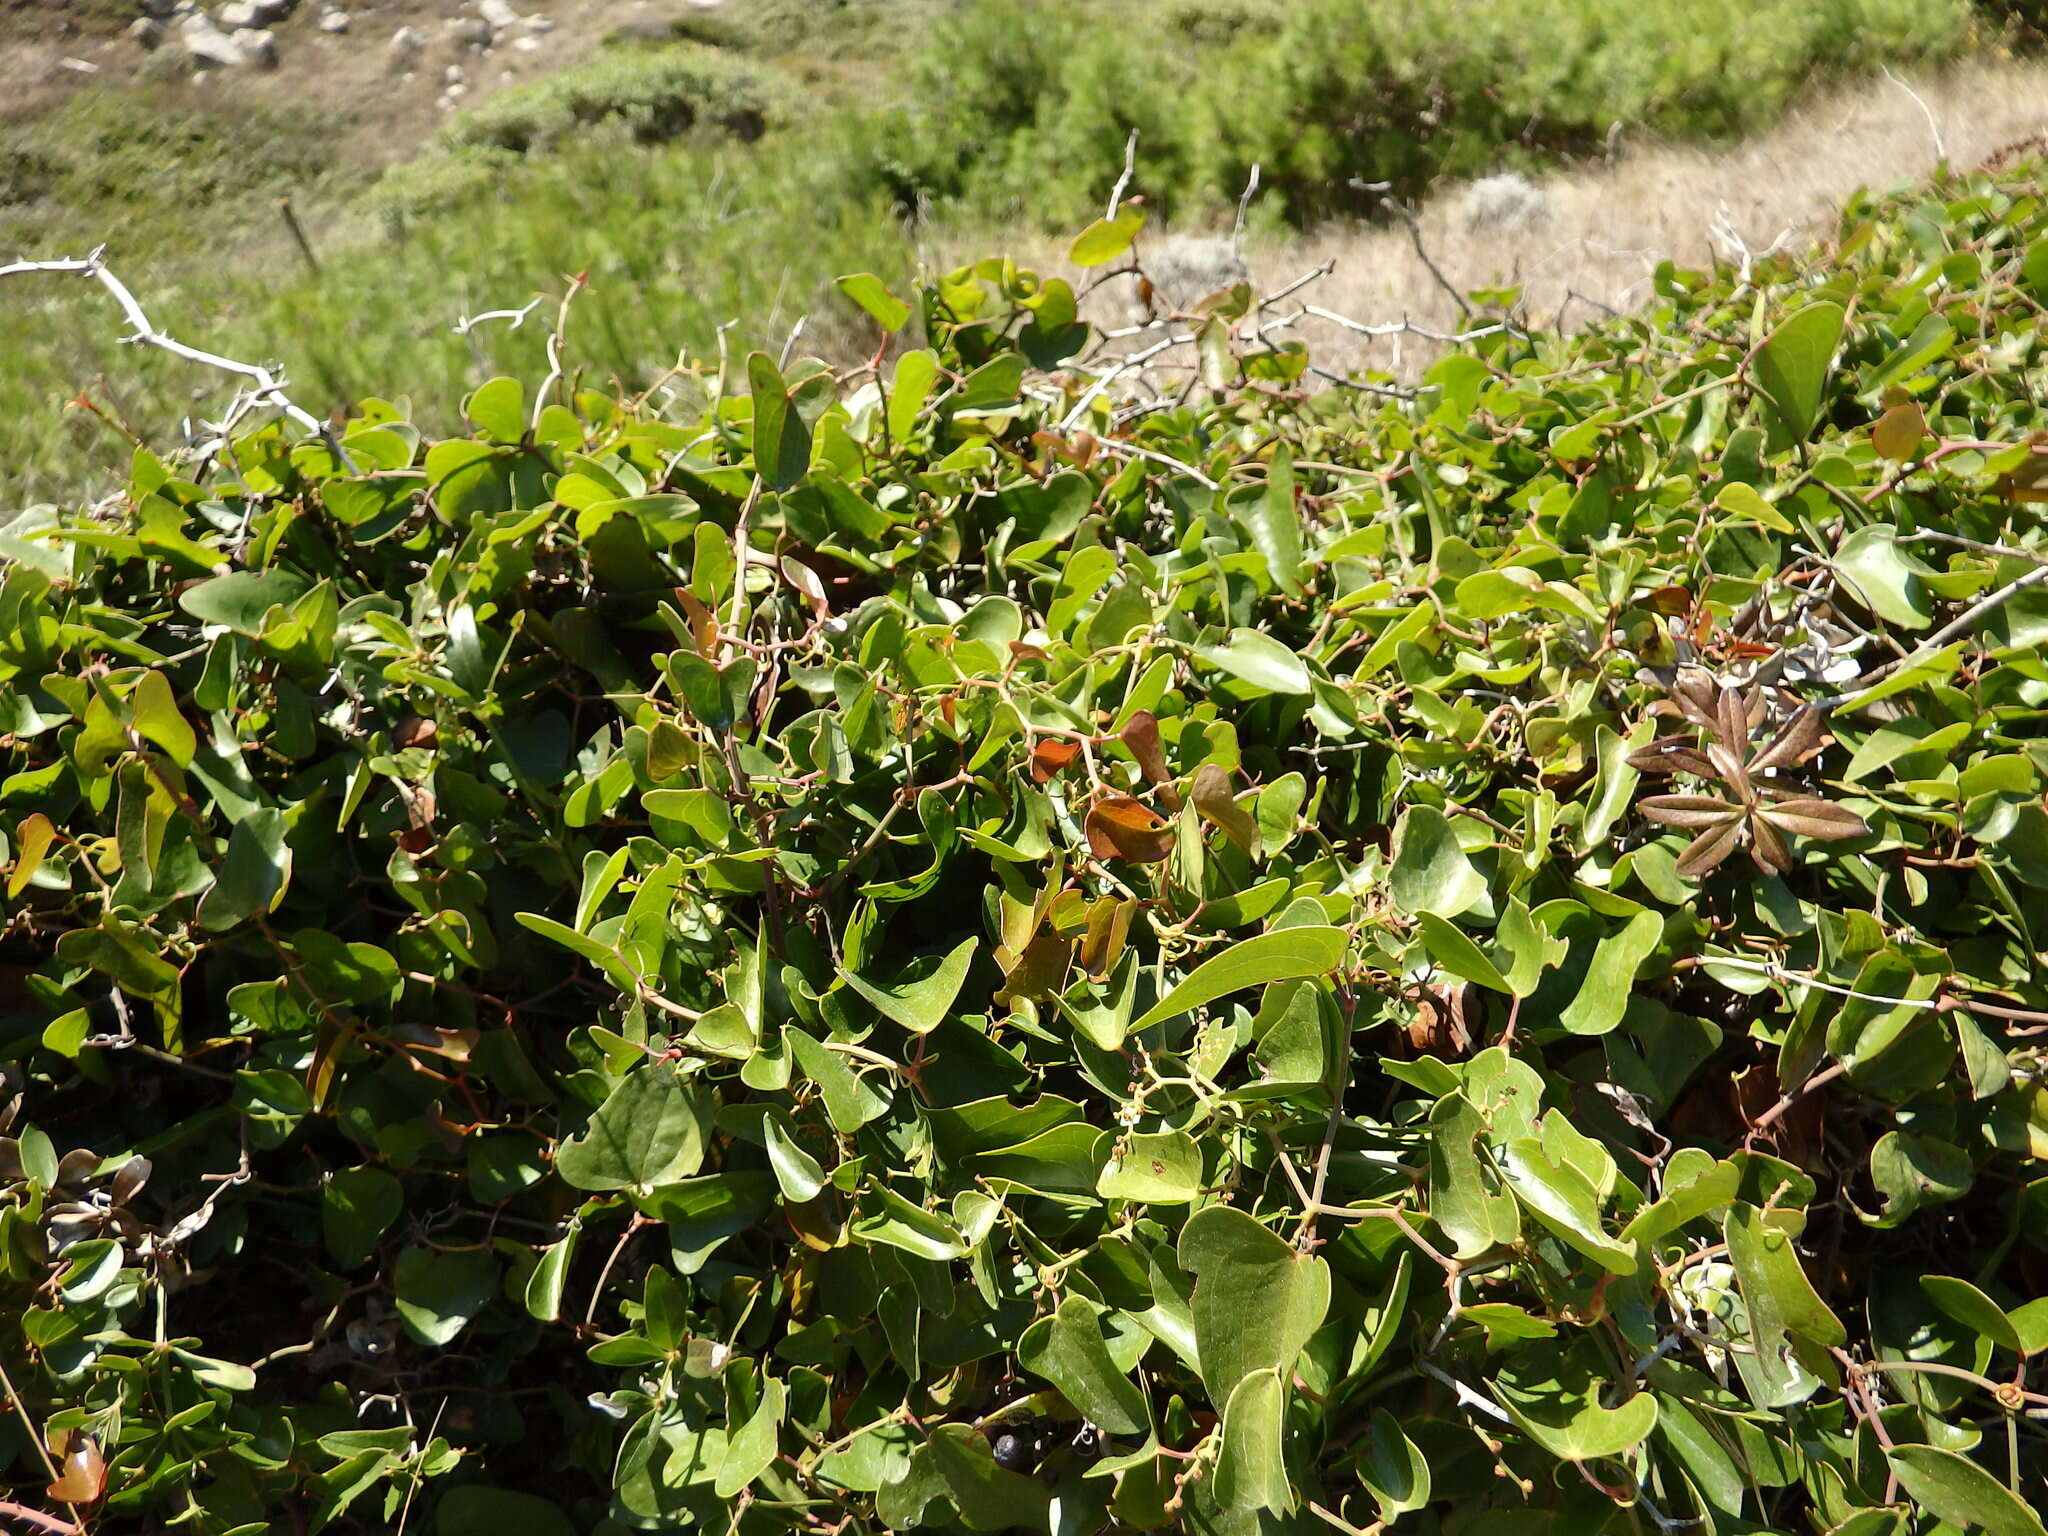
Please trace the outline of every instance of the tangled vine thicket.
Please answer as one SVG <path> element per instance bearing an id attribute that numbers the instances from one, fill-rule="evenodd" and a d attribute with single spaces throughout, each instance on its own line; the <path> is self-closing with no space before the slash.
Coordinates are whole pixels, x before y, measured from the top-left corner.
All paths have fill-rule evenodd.
<path id="1" fill-rule="evenodd" d="M 576 379 L 572 327 L 538 389 L 495 378 L 466 400 L 469 434 L 433 442 L 384 399 L 317 435 L 248 402 L 200 460 L 137 453 L 125 493 L 94 508 L 27 507 L 0 528 L 0 1394 L 0 1524 L 51 1533 L 1003 1531 L 1793 1532 L 2042 1536 L 2048 1267 L 2048 663 L 2045 168 L 2033 160 L 1850 207 L 1830 250 L 1714 272 L 1663 268 L 1647 311 L 1568 338 L 1479 321 L 1419 385 L 1309 388 L 1311 361 L 1243 286 L 1179 316 L 1188 376 L 1156 397 L 1079 321 L 1073 289 L 994 260 L 936 277 L 908 304 L 866 275 L 841 281 L 883 342 L 865 370 L 732 357 L 626 398 Z M 1074 252 L 1104 274 L 1143 259 L 1142 218 L 1113 206 Z"/>

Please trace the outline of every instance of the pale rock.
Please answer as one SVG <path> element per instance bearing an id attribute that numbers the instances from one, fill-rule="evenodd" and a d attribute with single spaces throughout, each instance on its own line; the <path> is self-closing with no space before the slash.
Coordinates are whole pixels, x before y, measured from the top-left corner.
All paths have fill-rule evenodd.
<path id="1" fill-rule="evenodd" d="M 261 24 L 256 4 L 251 0 L 229 0 L 215 12 L 214 20 L 218 27 L 231 33 L 245 29 L 253 29 Z"/>
<path id="2" fill-rule="evenodd" d="M 340 35 L 348 32 L 352 23 L 352 18 L 348 12 L 338 9 L 330 9 L 323 12 L 318 20 L 318 28 L 322 33 L 330 35 Z"/>
<path id="3" fill-rule="evenodd" d="M 494 37 L 491 25 L 480 16 L 459 16 L 449 18 L 445 23 L 445 30 L 455 45 L 481 51 L 489 48 Z"/>
<path id="4" fill-rule="evenodd" d="M 279 48 L 273 32 L 262 28 L 241 28 L 232 33 L 232 40 L 240 48 L 248 62 L 260 69 L 268 70 L 277 68 L 279 60 Z"/>
<path id="5" fill-rule="evenodd" d="M 1517 173 L 1505 173 L 1477 179 L 1465 188 L 1459 200 L 1459 208 L 1464 226 L 1469 231 L 1517 232 L 1531 228 L 1545 221 L 1549 215 L 1549 199 L 1544 190 Z"/>
<path id="6" fill-rule="evenodd" d="M 387 46 L 389 67 L 395 74 L 415 69 L 427 43 L 426 35 L 419 27 L 404 25 L 395 30 Z"/>
<path id="7" fill-rule="evenodd" d="M 529 31 L 535 33 L 546 33 L 554 30 L 557 24 L 553 18 L 544 14 L 536 13 L 526 17 L 523 22 Z"/>
<path id="8" fill-rule="evenodd" d="M 518 51 L 526 53 L 533 53 L 539 51 L 542 46 L 541 40 L 537 37 L 530 35 L 523 35 L 514 39 L 511 46 Z"/>
<path id="9" fill-rule="evenodd" d="M 1146 250 L 1143 269 L 1154 290 L 1150 313 L 1134 283 L 1127 302 L 1127 321 L 1134 324 L 1172 312 L 1183 312 L 1208 295 L 1250 278 L 1230 239 L 1222 236 L 1173 234 Z"/>
<path id="10" fill-rule="evenodd" d="M 163 42 L 165 31 L 162 21 L 150 16 L 139 16 L 130 23 L 125 34 L 132 43 L 145 50 L 154 50 Z"/>
<path id="11" fill-rule="evenodd" d="M 508 0 L 477 0 L 477 10 L 482 20 L 495 30 L 504 30 L 517 24 L 521 19 L 519 13 Z"/>
<path id="12" fill-rule="evenodd" d="M 244 67 L 249 61 L 236 41 L 218 27 L 201 11 L 187 18 L 181 30 L 181 42 L 187 54 L 200 69 Z"/>
<path id="13" fill-rule="evenodd" d="M 444 85 L 451 87 L 462 85 L 466 83 L 466 73 L 460 64 L 450 64 L 444 69 L 442 78 Z"/>

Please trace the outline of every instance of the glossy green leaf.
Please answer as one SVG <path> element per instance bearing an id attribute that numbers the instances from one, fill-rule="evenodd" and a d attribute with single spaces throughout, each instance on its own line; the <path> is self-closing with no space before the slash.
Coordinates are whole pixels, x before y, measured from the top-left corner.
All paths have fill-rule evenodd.
<path id="1" fill-rule="evenodd" d="M 554 1162 L 560 1176 L 576 1189 L 599 1191 L 631 1188 L 645 1190 L 691 1176 L 703 1165 L 706 1147 L 704 1117 L 695 1093 L 670 1066 L 656 1063 L 631 1071 L 615 1086 L 582 1134 L 562 1144 Z"/>
<path id="2" fill-rule="evenodd" d="M 1134 1034 L 1241 990 L 1277 981 L 1328 976 L 1342 963 L 1348 940 L 1344 931 L 1326 925 L 1278 929 L 1240 941 L 1205 960 L 1130 1026 Z"/>

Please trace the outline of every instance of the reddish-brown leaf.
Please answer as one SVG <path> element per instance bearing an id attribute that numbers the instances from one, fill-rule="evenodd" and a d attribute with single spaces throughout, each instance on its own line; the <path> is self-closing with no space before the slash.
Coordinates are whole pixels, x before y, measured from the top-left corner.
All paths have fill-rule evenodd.
<path id="1" fill-rule="evenodd" d="M 1639 599 L 1640 606 L 1651 611 L 1670 616 L 1679 616 L 1691 612 L 1694 600 L 1692 594 L 1685 586 L 1668 585 L 1653 590 Z"/>
<path id="2" fill-rule="evenodd" d="M 402 751 L 414 747 L 432 747 L 437 743 L 438 731 L 436 722 L 429 718 L 416 715 L 407 715 L 392 728 L 392 744 Z"/>
<path id="3" fill-rule="evenodd" d="M 1162 799 L 1170 808 L 1178 809 L 1181 802 L 1161 746 L 1156 717 L 1149 711 L 1140 710 L 1135 713 L 1119 735 L 1123 743 L 1132 753 L 1145 777 L 1159 792 Z"/>
<path id="4" fill-rule="evenodd" d="M 91 1435 L 75 1429 L 66 1428 L 52 1431 L 48 1438 L 49 1448 L 59 1467 L 59 1477 L 47 1486 L 47 1496 L 55 1502 L 77 1505 L 90 1504 L 100 1499 L 106 1479 L 105 1462 L 96 1441 Z"/>
<path id="5" fill-rule="evenodd" d="M 1080 742 L 1068 739 L 1045 737 L 1036 742 L 1031 754 L 1030 774 L 1035 783 L 1046 783 L 1070 765 L 1081 754 Z"/>
<path id="6" fill-rule="evenodd" d="M 1778 829 L 1760 817 L 1752 817 L 1749 821 L 1752 858 L 1759 870 L 1768 875 L 1787 873 L 1794 865 L 1789 843 Z"/>
<path id="7" fill-rule="evenodd" d="M 1676 864 L 1676 871 L 1681 878 L 1703 878 L 1740 846 L 1745 822 L 1740 818 L 1734 818 L 1704 832 L 1682 853 Z"/>
<path id="8" fill-rule="evenodd" d="M 1786 721 L 1751 761 L 1748 768 L 1753 775 L 1771 769 L 1795 766 L 1808 760 L 1824 748 L 1829 740 L 1821 715 L 1810 706 L 1804 706 Z"/>
<path id="9" fill-rule="evenodd" d="M 676 588 L 676 596 L 689 620 L 693 640 L 700 655 L 706 659 L 715 660 L 719 645 L 719 626 L 716 616 L 688 589 Z"/>
<path id="10" fill-rule="evenodd" d="M 1235 801 L 1228 773 L 1215 763 L 1207 763 L 1198 769 L 1190 785 L 1189 796 L 1198 814 L 1222 830 L 1229 839 L 1247 853 L 1253 853 L 1260 845 L 1260 834 L 1250 815 Z"/>
<path id="11" fill-rule="evenodd" d="M 1880 457 L 1893 462 L 1902 462 L 1911 459 L 1926 433 L 1926 423 L 1921 407 L 1916 403 L 1910 402 L 1896 405 L 1885 411 L 1872 428 L 1872 445 Z"/>
<path id="12" fill-rule="evenodd" d="M 1741 808 L 1711 797 L 1691 795 L 1650 796 L 1639 803 L 1639 808 L 1648 819 L 1661 825 L 1692 829 L 1712 827 L 1732 818 L 1740 818 Z"/>
<path id="13" fill-rule="evenodd" d="M 1786 799 L 1760 806 L 1757 814 L 1775 828 L 1796 836 L 1824 840 L 1836 840 L 1868 835 L 1871 829 L 1861 818 L 1843 807 L 1818 797 L 1807 796 Z"/>
<path id="14" fill-rule="evenodd" d="M 1124 948 L 1136 903 L 1123 898 L 1104 896 L 1089 907 L 1084 934 L 1077 956 L 1084 969 L 1092 976 L 1104 976 L 1114 967 Z"/>
<path id="15" fill-rule="evenodd" d="M 1710 778 L 1715 776 L 1713 768 L 1706 757 L 1688 737 L 1661 737 L 1627 755 L 1625 762 L 1643 772 L 1657 774 L 1688 773 L 1698 777 Z"/>
<path id="16" fill-rule="evenodd" d="M 1138 863 L 1163 861 L 1171 852 L 1175 842 L 1173 825 L 1135 799 L 1125 796 L 1111 796 L 1097 802 L 1090 810 L 1084 827 L 1091 851 L 1098 858 L 1117 857 Z"/>

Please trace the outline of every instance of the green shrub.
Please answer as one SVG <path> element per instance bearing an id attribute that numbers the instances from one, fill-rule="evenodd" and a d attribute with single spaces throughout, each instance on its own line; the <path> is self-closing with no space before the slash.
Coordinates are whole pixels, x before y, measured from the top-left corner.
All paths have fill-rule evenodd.
<path id="1" fill-rule="evenodd" d="M 2048 276 L 2048 168 L 2033 164 L 1850 210 L 1827 262 L 1659 274 L 1652 312 L 1570 340 L 1501 331 L 1439 363 L 1415 397 L 1297 390 L 1307 358 L 1258 344 L 1229 301 L 1204 324 L 1200 382 L 1171 400 L 1087 398 L 1071 290 L 997 261 L 938 276 L 909 309 L 869 276 L 845 288 L 888 331 L 923 331 L 885 378 L 735 356 L 660 406 L 601 390 L 562 381 L 484 383 L 450 436 L 370 400 L 328 442 L 258 426 L 217 467 L 136 454 L 123 496 L 86 510 L 28 507 L 0 528 L 0 1388 L 8 1518 L 99 1531 L 976 1531 L 1856 1532 L 2041 1532 L 2047 1237 L 2048 682 L 2037 311 Z M 1118 260 L 1129 227 L 1090 231 L 1084 257 Z"/>
<path id="2" fill-rule="evenodd" d="M 1419 0 L 1290 0 L 1092 5 L 1046 0 L 1028 7 L 971 7 L 932 32 L 884 150 L 886 173 L 909 192 L 1065 220 L 1106 194 L 1121 166 L 1127 132 L 1141 131 L 1141 187 L 1183 215 L 1205 216 L 1228 207 L 1256 163 L 1288 218 L 1298 223 L 1377 209 L 1376 195 L 1351 183 L 1388 181 L 1412 197 L 1440 177 L 1479 174 L 1520 158 L 1592 151 L 1616 122 L 1683 139 L 1722 136 L 1766 122 L 1818 74 L 1943 58 L 1965 43 L 1974 11 L 1966 0 L 1769 0 L 1637 0 L 1423 3 Z"/>
<path id="3" fill-rule="evenodd" d="M 208 219 L 263 207 L 272 197 L 318 187 L 336 173 L 328 126 L 315 114 L 295 119 L 246 103 L 193 102 L 189 93 L 165 88 L 83 89 L 46 116 L 0 123 L 0 210 L 7 217 L 10 258 L 22 244 L 74 240 L 143 242 L 172 253 L 189 250 L 215 232 Z"/>
<path id="4" fill-rule="evenodd" d="M 523 154 L 558 145 L 598 127 L 610 128 L 639 144 L 662 144 L 695 129 L 713 130 L 748 142 L 758 137 L 791 105 L 778 81 L 757 67 L 714 50 L 688 45 L 645 49 L 607 49 L 568 70 L 496 94 L 477 107 L 459 113 L 435 138 L 444 149 L 494 149 Z"/>

